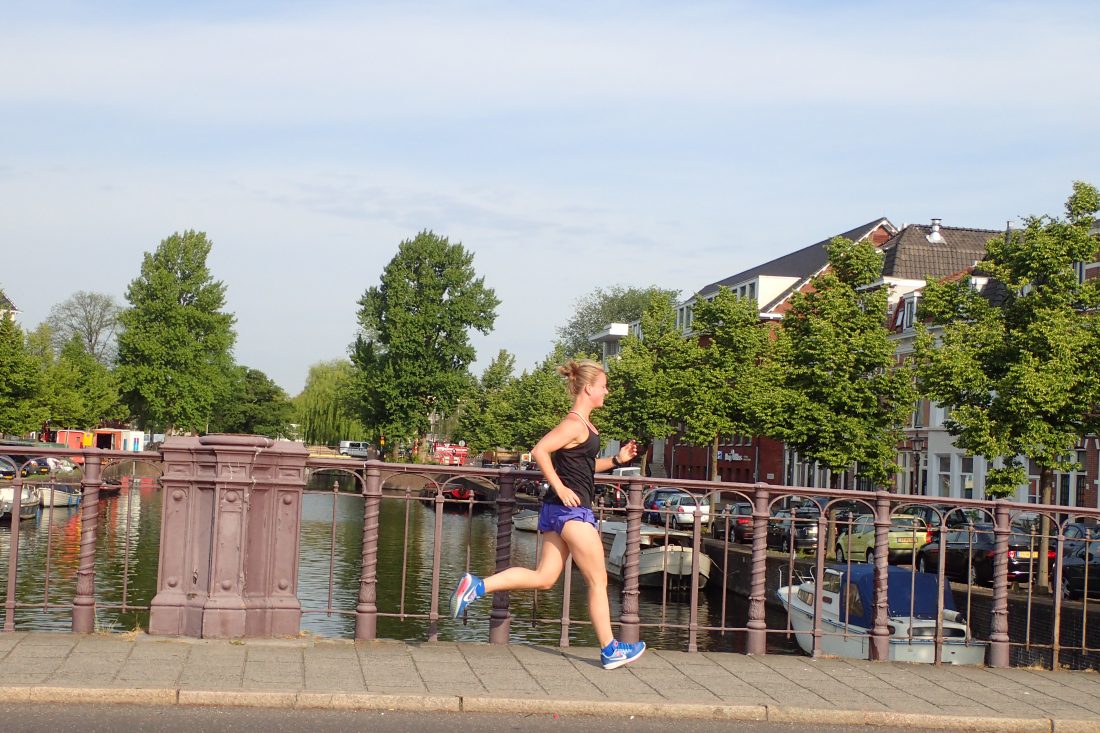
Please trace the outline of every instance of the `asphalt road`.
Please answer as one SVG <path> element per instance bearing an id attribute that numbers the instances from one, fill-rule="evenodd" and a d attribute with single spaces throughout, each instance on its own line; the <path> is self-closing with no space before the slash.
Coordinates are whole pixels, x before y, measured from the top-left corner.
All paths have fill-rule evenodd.
<path id="1" fill-rule="evenodd" d="M 474 713 L 421 713 L 365 711 L 305 711 L 278 709 L 168 706 L 164 707 L 113 705 L 53 705 L 28 703 L 0 705 L 0 729 L 5 733 L 184 733 L 329 733 L 352 731 L 363 733 L 501 733 L 508 731 L 539 733 L 546 731 L 598 731 L 602 733 L 668 733 L 671 721 L 658 719 L 543 715 L 505 715 Z M 802 725 L 714 721 L 681 720 L 674 724 L 675 733 L 790 733 L 806 730 Z M 843 733 L 872 730 L 877 733 L 922 733 L 921 729 L 868 728 L 847 726 L 814 726 L 823 733 Z"/>

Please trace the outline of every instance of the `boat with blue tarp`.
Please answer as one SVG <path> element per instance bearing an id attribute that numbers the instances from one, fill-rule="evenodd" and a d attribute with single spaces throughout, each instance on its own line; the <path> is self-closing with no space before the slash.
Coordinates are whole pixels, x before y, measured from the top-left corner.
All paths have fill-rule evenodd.
<path id="1" fill-rule="evenodd" d="M 965 617 L 955 608 L 949 582 L 944 584 L 941 597 L 936 575 L 912 571 L 907 567 L 889 566 L 887 577 L 889 656 L 890 661 L 934 663 L 939 649 L 940 662 L 955 664 L 982 664 L 988 643 L 972 639 Z M 813 654 L 814 640 L 815 596 L 821 594 L 820 653 L 829 656 L 869 659 L 871 630 L 874 625 L 874 566 L 867 563 L 826 568 L 820 585 L 812 578 L 790 583 L 776 591 L 780 602 L 787 609 L 791 625 L 800 648 L 808 654 Z"/>

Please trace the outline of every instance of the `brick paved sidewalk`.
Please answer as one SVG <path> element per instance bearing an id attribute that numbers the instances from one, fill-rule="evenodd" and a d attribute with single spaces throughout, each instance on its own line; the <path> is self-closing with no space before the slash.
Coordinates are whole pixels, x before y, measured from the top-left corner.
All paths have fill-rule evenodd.
<path id="1" fill-rule="evenodd" d="M 454 643 L 359 642 L 313 639 L 228 641 L 165 639 L 145 636 L 18 632 L 0 635 L 0 701 L 24 701 L 234 705 L 633 715 L 931 727 L 971 730 L 1100 731 L 1100 677 L 1097 673 L 916 665 L 774 655 L 758 657 L 726 653 L 690 653 L 650 650 L 637 663 L 611 672 L 600 669 L 597 649 Z"/>

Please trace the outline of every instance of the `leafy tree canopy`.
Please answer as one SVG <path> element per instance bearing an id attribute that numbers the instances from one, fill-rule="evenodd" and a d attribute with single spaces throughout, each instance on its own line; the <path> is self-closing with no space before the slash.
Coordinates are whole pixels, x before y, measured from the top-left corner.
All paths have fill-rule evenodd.
<path id="1" fill-rule="evenodd" d="M 236 366 L 231 370 L 229 388 L 225 397 L 221 399 L 215 409 L 210 422 L 210 432 L 236 433 L 264 435 L 274 438 L 287 438 L 294 413 L 294 408 L 285 391 L 259 370 L 243 366 Z"/>
<path id="2" fill-rule="evenodd" d="M 773 433 L 798 450 L 803 458 L 819 461 L 836 473 L 856 465 L 859 474 L 882 486 L 896 471 L 896 447 L 916 395 L 909 369 L 895 366 L 894 347 L 883 324 L 886 312 L 888 292 L 885 288 L 866 288 L 881 276 L 881 256 L 869 242 L 856 243 L 838 236 L 828 246 L 830 267 L 812 281 L 812 291 L 793 295 L 790 310 L 785 314 L 775 349 L 780 388 L 776 390 Z"/>
<path id="3" fill-rule="evenodd" d="M 404 241 L 383 272 L 380 285 L 369 288 L 359 302 L 360 333 L 350 352 L 357 373 L 353 391 L 361 420 L 379 434 L 385 435 L 390 446 L 396 446 L 399 440 L 419 440 L 429 427 L 429 413 L 453 413 L 460 397 L 469 391 L 472 381 L 467 369 L 477 356 L 470 342 L 470 331 L 491 332 L 499 300 L 473 269 L 473 254 L 428 230 Z"/>
<path id="4" fill-rule="evenodd" d="M 673 303 L 666 292 L 653 291 L 649 303 L 641 316 L 641 338 L 632 334 L 623 339 L 620 352 L 608 362 L 609 394 L 604 407 L 593 416 L 599 423 L 602 434 L 620 441 L 637 440 L 642 456 L 652 440 L 666 437 L 675 432 L 676 421 L 684 412 L 677 387 L 683 380 L 689 345 L 676 325 Z"/>
<path id="5" fill-rule="evenodd" d="M 662 289 L 654 285 L 647 288 L 638 288 L 615 285 L 605 289 L 601 287 L 575 301 L 573 315 L 567 323 L 558 329 L 558 345 L 567 358 L 579 358 L 593 352 L 592 336 L 603 330 L 612 322 L 631 323 L 640 319 L 644 311 L 650 304 L 655 296 L 666 300 L 674 307 L 680 291 Z"/>
<path id="6" fill-rule="evenodd" d="M 123 330 L 118 337 L 118 377 L 125 400 L 143 428 L 163 428 L 165 432 L 206 430 L 216 401 L 227 393 L 228 377 L 233 363 L 231 352 L 235 339 L 233 315 L 221 311 L 225 305 L 225 284 L 214 280 L 206 264 L 212 245 L 205 233 L 190 230 L 165 238 L 153 253 L 145 253 L 139 277 L 130 283 L 125 297 L 131 306 L 119 317 Z"/>
<path id="7" fill-rule="evenodd" d="M 1100 404 L 1100 327 L 1094 312 L 1100 305 L 1100 282 L 1079 282 L 1074 263 L 1095 261 L 1099 243 L 1088 234 L 1100 205 L 1097 188 L 1077 181 L 1066 204 L 1066 217 L 1027 217 L 1024 228 L 989 241 L 987 258 L 978 267 L 992 279 L 987 287 L 979 290 L 975 278 L 929 284 L 922 293 L 919 315 L 931 320 L 932 329 L 920 327 L 917 344 L 918 374 L 922 390 L 933 400 L 952 409 L 945 425 L 959 446 L 971 454 L 981 454 L 996 465 L 987 473 L 986 493 L 991 496 L 1010 496 L 1027 480 L 1027 470 L 1017 457 L 1025 455 L 1043 470 L 1043 503 L 1049 503 L 1054 470 L 1070 455 L 1081 436 L 1100 427 L 1095 405 Z"/>
<path id="8" fill-rule="evenodd" d="M 304 389 L 293 401 L 295 409 L 295 421 L 299 426 L 300 435 L 309 444 L 335 446 L 342 440 L 366 440 L 369 436 L 369 432 L 355 415 L 352 406 L 351 388 L 355 378 L 355 369 L 349 360 L 339 359 L 317 363 L 311 366 Z"/>
<path id="9" fill-rule="evenodd" d="M 39 398 L 43 383 L 43 375 L 33 355 L 28 352 L 22 331 L 15 321 L 5 315 L 0 315 L 0 435 L 21 435 L 38 428 L 49 415 Z"/>
<path id="10" fill-rule="evenodd" d="M 478 382 L 460 404 L 456 435 L 465 441 L 473 453 L 498 448 L 514 448 L 511 428 L 504 423 L 504 415 L 509 411 L 504 401 L 506 388 L 514 379 L 515 357 L 503 348 L 485 370 Z"/>

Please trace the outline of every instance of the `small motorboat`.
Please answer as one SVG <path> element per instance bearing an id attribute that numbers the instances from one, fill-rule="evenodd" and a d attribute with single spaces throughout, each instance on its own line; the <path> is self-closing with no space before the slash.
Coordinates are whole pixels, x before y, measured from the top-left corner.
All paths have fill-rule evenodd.
<path id="1" fill-rule="evenodd" d="M 39 510 L 40 498 L 40 491 L 35 485 L 23 484 L 20 496 L 20 508 L 19 515 L 20 519 L 27 519 L 34 518 Z M 11 518 L 14 506 L 15 492 L 14 485 L 7 485 L 0 488 L 0 518 Z"/>
<path id="2" fill-rule="evenodd" d="M 826 569 L 820 588 L 822 616 L 821 621 L 820 654 L 868 660 L 874 609 L 874 565 L 859 564 Z M 935 663 L 937 645 L 938 583 L 935 575 L 912 571 L 906 567 L 890 566 L 888 570 L 888 603 L 889 659 L 893 661 Z M 980 664 L 984 662 L 987 643 L 972 639 L 964 617 L 955 609 L 949 582 L 944 588 L 942 616 L 939 620 L 939 645 L 941 662 L 953 664 Z M 819 585 L 812 579 L 780 587 L 777 592 L 779 600 L 786 609 L 799 647 L 808 654 L 813 654 L 814 634 L 814 601 Z"/>
<path id="3" fill-rule="evenodd" d="M 433 488 L 424 488 L 419 493 L 419 500 L 426 506 L 435 507 L 437 494 L 442 494 L 443 501 L 442 506 L 445 511 L 466 511 L 470 503 L 478 501 L 474 491 L 467 486 L 461 485 L 450 485 L 439 491 Z"/>
<path id="4" fill-rule="evenodd" d="M 539 512 L 528 509 L 524 509 L 514 514 L 512 518 L 514 528 L 519 531 L 534 532 L 538 532 L 538 526 Z"/>
<path id="5" fill-rule="evenodd" d="M 40 502 L 43 507 L 49 506 L 60 507 L 76 506 L 80 503 L 82 494 L 80 485 L 76 484 L 52 484 L 54 485 L 41 486 L 40 491 L 41 497 Z"/>
<path id="6" fill-rule="evenodd" d="M 690 590 L 694 554 L 692 546 L 692 532 L 644 526 L 640 530 L 639 575 L 639 586 L 685 591 Z M 620 581 L 624 580 L 627 534 L 625 522 L 601 522 L 600 529 L 607 553 L 607 573 Z M 712 562 L 709 556 L 701 551 L 698 555 L 698 588 L 703 589 L 709 580 Z"/>

